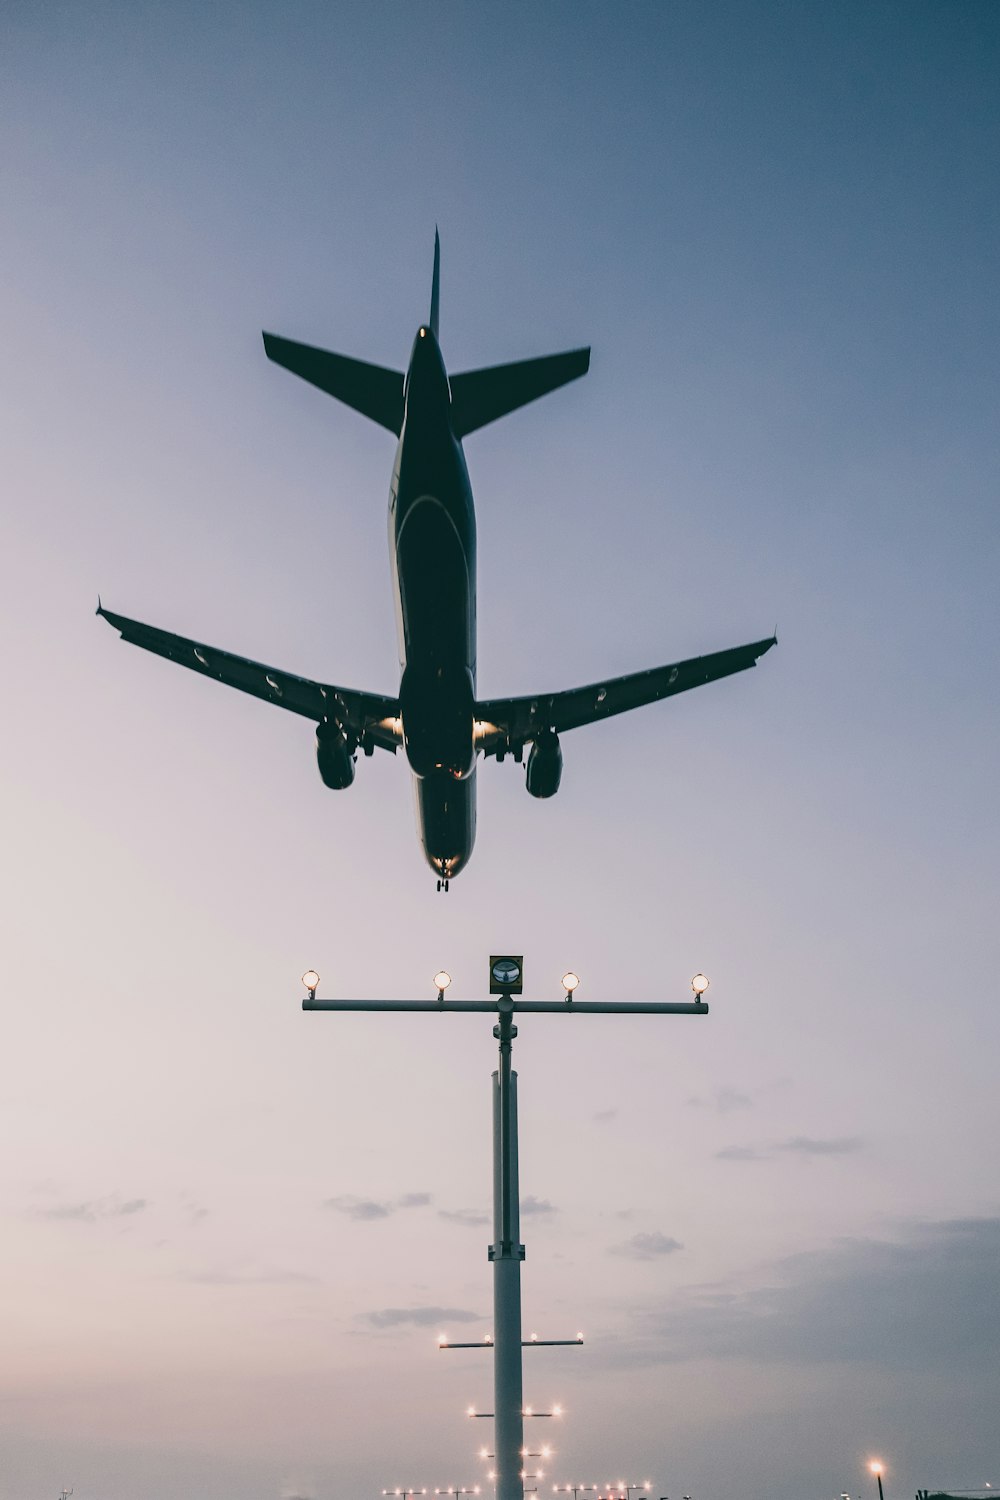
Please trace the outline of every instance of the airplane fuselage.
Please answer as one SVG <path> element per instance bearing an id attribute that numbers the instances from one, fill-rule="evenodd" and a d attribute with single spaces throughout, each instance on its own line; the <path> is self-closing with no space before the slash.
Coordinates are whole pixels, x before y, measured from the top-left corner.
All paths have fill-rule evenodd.
<path id="1" fill-rule="evenodd" d="M 429 327 L 418 330 L 406 379 L 405 412 L 394 463 L 389 506 L 389 537 L 402 672 L 399 698 L 405 751 L 414 777 L 418 829 L 426 858 L 441 880 L 448 880 L 465 866 L 475 839 L 476 539 L 473 499 L 463 449 L 452 431 L 448 380 L 436 338 Z"/>

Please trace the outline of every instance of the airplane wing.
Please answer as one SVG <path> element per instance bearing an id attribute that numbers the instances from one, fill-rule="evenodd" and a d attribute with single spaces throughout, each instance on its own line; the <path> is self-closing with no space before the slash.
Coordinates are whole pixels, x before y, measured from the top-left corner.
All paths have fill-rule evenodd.
<path id="1" fill-rule="evenodd" d="M 545 729 L 558 733 L 613 716 L 749 668 L 776 643 L 776 636 L 735 648 L 553 694 L 483 701 L 476 704 L 477 744 L 487 755 L 532 740 Z"/>
<path id="2" fill-rule="evenodd" d="M 99 602 L 97 612 L 121 633 L 122 639 L 179 664 L 318 723 L 325 719 L 335 720 L 354 733 L 358 742 L 378 745 L 393 752 L 401 741 L 399 700 L 312 681 L 107 611 Z"/>

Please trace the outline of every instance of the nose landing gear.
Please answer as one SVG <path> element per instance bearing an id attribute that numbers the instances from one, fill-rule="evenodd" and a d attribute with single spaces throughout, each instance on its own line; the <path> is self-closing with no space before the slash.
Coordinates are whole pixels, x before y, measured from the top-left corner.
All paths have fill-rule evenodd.
<path id="1" fill-rule="evenodd" d="M 449 879 L 445 877 L 437 879 L 437 891 L 442 892 L 440 891 L 448 892 L 449 888 Z"/>

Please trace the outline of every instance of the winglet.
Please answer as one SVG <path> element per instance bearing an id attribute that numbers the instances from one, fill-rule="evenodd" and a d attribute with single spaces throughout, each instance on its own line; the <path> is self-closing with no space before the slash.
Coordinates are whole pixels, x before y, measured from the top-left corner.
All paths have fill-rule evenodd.
<path id="1" fill-rule="evenodd" d="M 436 225 L 435 232 L 433 270 L 429 325 L 435 339 L 439 339 L 439 294 L 440 272 L 440 242 L 438 229 Z"/>
<path id="2" fill-rule="evenodd" d="M 105 612 L 104 612 L 101 600 L 101 596 L 98 594 L 98 600 L 97 607 L 95 612 L 97 616 L 103 616 Z"/>

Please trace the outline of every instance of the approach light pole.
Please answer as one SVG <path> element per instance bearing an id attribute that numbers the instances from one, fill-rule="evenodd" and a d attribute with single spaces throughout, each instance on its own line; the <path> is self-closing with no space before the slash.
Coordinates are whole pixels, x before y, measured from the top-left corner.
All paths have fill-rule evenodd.
<path id="1" fill-rule="evenodd" d="M 301 1007 L 307 1011 L 435 1012 L 493 1014 L 498 1018 L 492 1032 L 499 1045 L 498 1068 L 493 1074 L 493 1241 L 487 1251 L 493 1267 L 494 1323 L 493 1336 L 477 1343 L 451 1343 L 442 1335 L 439 1348 L 493 1348 L 494 1402 L 492 1414 L 469 1409 L 469 1416 L 493 1417 L 496 1500 L 524 1500 L 524 1419 L 561 1416 L 560 1406 L 541 1412 L 523 1404 L 522 1348 L 583 1344 L 582 1335 L 572 1339 L 541 1340 L 534 1336 L 526 1341 L 522 1337 L 520 1271 L 526 1250 L 520 1240 L 517 1107 L 517 1075 L 512 1066 L 512 1045 L 518 1031 L 513 1019 L 518 1014 L 635 1015 L 706 1015 L 709 1009 L 703 998 L 710 981 L 700 972 L 691 980 L 694 1002 L 576 1002 L 579 977 L 570 971 L 563 978 L 564 999 L 555 1001 L 523 1001 L 523 955 L 502 954 L 490 956 L 489 1000 L 448 1000 L 445 995 L 452 979 L 443 969 L 434 976 L 435 1000 L 329 1000 L 317 998 L 320 976 L 310 968 L 301 977 L 308 994 Z M 383 1493 L 404 1500 L 418 1492 L 391 1490 Z M 627 1487 L 649 1490 L 649 1485 Z"/>
<path id="2" fill-rule="evenodd" d="M 884 1469 L 882 1462 L 878 1460 L 874 1460 L 869 1465 L 870 1471 L 875 1475 L 877 1482 L 879 1500 L 884 1500 L 882 1476 Z"/>

